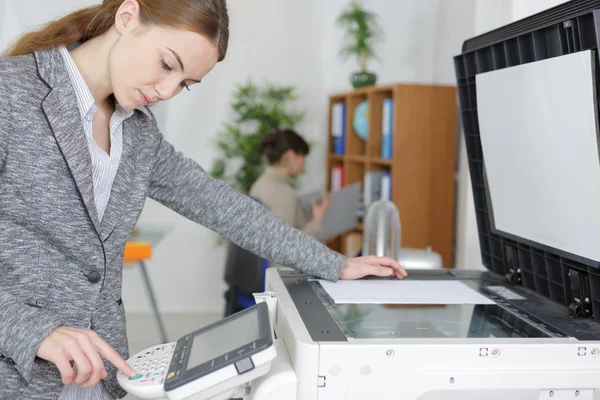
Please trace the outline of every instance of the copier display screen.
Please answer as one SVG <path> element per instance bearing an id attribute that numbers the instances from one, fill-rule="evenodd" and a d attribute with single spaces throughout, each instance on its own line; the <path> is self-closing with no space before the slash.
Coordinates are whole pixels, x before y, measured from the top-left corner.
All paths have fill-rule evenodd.
<path id="1" fill-rule="evenodd" d="M 189 370 L 197 366 L 249 344 L 259 339 L 260 332 L 259 327 L 258 313 L 256 311 L 244 314 L 239 317 L 232 320 L 226 324 L 219 325 L 212 329 L 201 332 L 193 338 L 186 370 Z"/>

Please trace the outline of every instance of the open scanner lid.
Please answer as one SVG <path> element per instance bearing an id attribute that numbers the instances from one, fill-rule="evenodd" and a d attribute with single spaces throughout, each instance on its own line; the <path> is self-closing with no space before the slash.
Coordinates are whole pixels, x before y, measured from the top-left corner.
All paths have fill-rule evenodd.
<path id="1" fill-rule="evenodd" d="M 596 191 L 600 192 L 600 164 L 598 156 L 598 100 L 597 75 L 599 70 L 600 0 L 574 0 L 465 41 L 460 55 L 454 58 L 462 123 L 466 144 L 483 265 L 489 270 L 502 275 L 512 284 L 521 285 L 567 307 L 571 314 L 600 321 L 600 240 L 594 248 L 595 236 L 600 234 L 595 221 L 600 217 L 600 199 L 593 196 Z M 571 162 L 577 145 L 582 147 L 587 154 Z M 557 154 L 547 155 L 555 146 L 562 147 Z M 588 178 L 587 187 L 582 187 L 581 176 Z M 581 200 L 583 192 L 592 202 Z M 582 223 L 582 217 L 589 217 L 589 223 Z M 575 216 L 565 218 L 563 213 L 571 213 Z M 539 120 L 546 121 L 537 126 Z M 597 209 L 591 206 L 595 201 Z"/>

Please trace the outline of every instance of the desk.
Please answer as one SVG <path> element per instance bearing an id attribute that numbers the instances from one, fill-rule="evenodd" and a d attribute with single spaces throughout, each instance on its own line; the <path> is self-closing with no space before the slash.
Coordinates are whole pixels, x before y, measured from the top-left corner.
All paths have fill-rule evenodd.
<path id="1" fill-rule="evenodd" d="M 145 261 L 151 258 L 152 248 L 156 246 L 168 233 L 172 227 L 163 226 L 139 225 L 134 231 L 125 247 L 124 258 L 124 267 L 131 266 L 138 264 L 140 268 L 156 322 L 158 326 L 163 343 L 168 343 L 165 327 L 159 312 L 155 296 L 146 267 Z"/>

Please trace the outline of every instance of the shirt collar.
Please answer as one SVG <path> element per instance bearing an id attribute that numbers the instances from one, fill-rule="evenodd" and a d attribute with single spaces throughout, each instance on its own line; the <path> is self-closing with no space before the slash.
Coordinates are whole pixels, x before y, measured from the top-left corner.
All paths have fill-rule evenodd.
<path id="1" fill-rule="evenodd" d="M 73 84 L 81 116 L 84 121 L 90 114 L 95 115 L 97 108 L 95 101 L 87 85 L 75 63 L 69 52 L 65 46 L 60 46 L 59 50 L 64 61 L 70 79 Z M 126 119 L 133 115 L 134 111 L 132 110 L 126 110 L 117 103 L 114 111 L 123 117 L 123 119 Z M 151 114 L 145 106 L 140 106 L 135 109 L 142 111 L 148 118 L 152 118 Z"/>

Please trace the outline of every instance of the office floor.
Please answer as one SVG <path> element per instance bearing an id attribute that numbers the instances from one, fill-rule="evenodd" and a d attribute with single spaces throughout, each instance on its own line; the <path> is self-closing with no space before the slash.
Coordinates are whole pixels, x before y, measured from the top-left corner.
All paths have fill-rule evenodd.
<path id="1" fill-rule="evenodd" d="M 144 349 L 157 344 L 161 342 L 155 322 L 151 313 L 138 314 L 128 313 L 126 316 L 130 354 L 134 354 Z M 175 341 L 180 337 L 185 334 L 209 324 L 222 318 L 221 314 L 191 313 L 184 314 L 163 314 L 163 320 L 166 328 L 169 341 Z M 123 399 L 128 400 L 137 400 L 138 398 L 132 395 L 128 395 Z"/>

